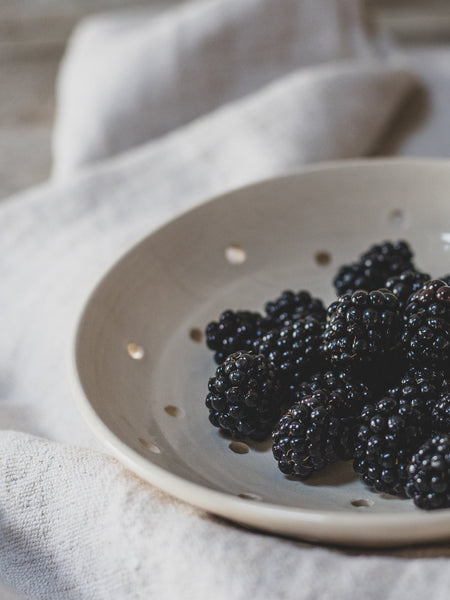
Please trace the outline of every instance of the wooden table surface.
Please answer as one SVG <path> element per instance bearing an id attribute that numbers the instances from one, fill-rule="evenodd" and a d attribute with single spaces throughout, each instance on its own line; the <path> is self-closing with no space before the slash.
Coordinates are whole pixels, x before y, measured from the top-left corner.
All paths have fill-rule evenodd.
<path id="1" fill-rule="evenodd" d="M 108 10 L 125 9 L 156 4 L 153 0 L 0 0 L 0 199 L 48 178 L 51 164 L 51 136 L 55 105 L 55 82 L 59 64 L 69 35 L 76 23 L 87 15 Z M 165 3 L 169 7 L 174 0 L 160 0 L 159 4 Z"/>
<path id="2" fill-rule="evenodd" d="M 70 32 L 78 21 L 85 16 L 97 12 L 156 4 L 154 0 L 0 0 L 0 199 L 48 178 L 51 162 L 51 135 L 55 104 L 55 82 L 58 66 Z M 400 37 L 417 36 L 442 36 L 450 32 L 450 0 L 366 0 L 377 20 L 394 29 Z M 158 0 L 160 5 L 170 6 L 176 0 Z"/>

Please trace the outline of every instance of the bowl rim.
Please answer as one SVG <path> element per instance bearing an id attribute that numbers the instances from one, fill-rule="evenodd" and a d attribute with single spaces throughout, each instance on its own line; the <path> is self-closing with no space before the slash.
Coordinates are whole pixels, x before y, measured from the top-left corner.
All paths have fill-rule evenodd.
<path id="1" fill-rule="evenodd" d="M 340 545 L 389 546 L 450 539 L 450 509 L 414 512 L 376 513 L 348 512 L 293 507 L 265 502 L 256 502 L 198 484 L 181 477 L 150 461 L 133 449 L 109 429 L 92 405 L 84 389 L 78 370 L 77 359 L 84 318 L 96 294 L 110 274 L 124 262 L 150 237 L 203 206 L 251 188 L 282 181 L 315 172 L 352 169 L 393 168 L 442 167 L 450 169 L 450 160 L 427 158 L 371 158 L 320 162 L 287 172 L 278 176 L 256 181 L 209 198 L 167 220 L 161 225 L 150 231 L 110 266 L 84 300 L 74 325 L 69 348 L 68 365 L 69 377 L 74 398 L 78 411 L 97 439 L 124 465 L 146 481 L 181 500 L 209 512 L 220 515 L 245 525 L 288 536 L 316 541 L 331 541 Z M 294 531 L 296 524 L 310 525 L 312 529 L 305 536 Z M 343 532 L 348 539 L 336 540 L 336 535 L 327 535 L 330 529 Z M 400 532 L 391 539 L 384 531 L 393 529 Z M 421 533 L 423 525 L 428 528 L 428 535 Z"/>

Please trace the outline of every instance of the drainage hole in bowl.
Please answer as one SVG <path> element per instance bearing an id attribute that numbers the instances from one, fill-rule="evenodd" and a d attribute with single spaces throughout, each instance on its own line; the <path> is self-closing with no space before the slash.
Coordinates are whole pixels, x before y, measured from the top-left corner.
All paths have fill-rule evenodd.
<path id="1" fill-rule="evenodd" d="M 237 495 L 239 496 L 237 497 L 247 500 L 258 501 L 262 501 L 262 497 L 256 494 L 250 493 L 242 493 Z"/>
<path id="2" fill-rule="evenodd" d="M 161 449 L 157 446 L 151 442 L 148 441 L 142 438 L 138 438 L 139 441 L 142 446 L 150 451 L 155 454 L 159 454 L 161 453 Z"/>
<path id="3" fill-rule="evenodd" d="M 203 339 L 203 332 L 198 328 L 191 328 L 189 332 L 189 336 L 192 341 L 196 343 L 201 343 Z"/>
<path id="4" fill-rule="evenodd" d="M 179 418 L 181 418 L 185 416 L 185 414 L 184 410 L 176 406 L 171 405 L 167 405 L 164 409 L 167 414 L 172 417 Z"/>
<path id="5" fill-rule="evenodd" d="M 143 347 L 138 344 L 134 342 L 129 342 L 127 345 L 127 351 L 130 357 L 136 360 L 139 360 L 143 358 L 145 354 Z"/>
<path id="6" fill-rule="evenodd" d="M 229 449 L 233 452 L 237 454 L 245 454 L 249 452 L 249 447 L 246 443 L 233 441 L 229 444 Z"/>
<path id="7" fill-rule="evenodd" d="M 389 214 L 389 221 L 396 227 L 401 228 L 405 226 L 406 221 L 405 216 L 403 211 L 399 209 L 393 209 Z"/>
<path id="8" fill-rule="evenodd" d="M 329 252 L 325 251 L 320 251 L 315 254 L 314 259 L 317 265 L 320 266 L 326 266 L 330 264 L 331 262 L 331 255 Z"/>
<path id="9" fill-rule="evenodd" d="M 356 499 L 351 501 L 351 505 L 355 507 L 360 508 L 362 507 L 367 508 L 373 506 L 374 502 L 373 500 L 361 498 L 362 499 Z"/>
<path id="10" fill-rule="evenodd" d="M 225 250 L 225 257 L 227 261 L 231 264 L 241 264 L 245 262 L 247 258 L 247 255 L 245 251 L 241 246 L 237 245 L 229 245 Z"/>

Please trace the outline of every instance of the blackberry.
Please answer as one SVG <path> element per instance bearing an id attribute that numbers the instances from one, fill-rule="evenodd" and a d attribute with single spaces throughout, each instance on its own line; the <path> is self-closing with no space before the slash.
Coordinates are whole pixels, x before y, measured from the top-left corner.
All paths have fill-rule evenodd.
<path id="1" fill-rule="evenodd" d="M 384 287 L 390 290 L 398 298 L 400 311 L 402 312 L 407 305 L 409 297 L 420 289 L 425 283 L 431 279 L 430 275 L 413 270 L 403 271 L 400 275 L 393 276 L 387 280 Z"/>
<path id="2" fill-rule="evenodd" d="M 398 400 L 400 406 L 410 406 L 422 412 L 423 418 L 430 419 L 433 408 L 438 401 L 442 392 L 448 384 L 444 374 L 442 371 L 426 367 L 418 368 L 410 367 L 407 372 L 403 375 L 398 384 L 390 388 L 387 395 Z"/>
<path id="3" fill-rule="evenodd" d="M 264 355 L 272 364 L 283 392 L 286 396 L 315 370 L 321 367 L 323 360 L 320 350 L 321 344 L 321 337 L 325 324 L 311 317 L 297 321 L 291 325 L 278 330 L 274 330 L 262 336 L 254 345 L 255 352 Z"/>
<path id="4" fill-rule="evenodd" d="M 211 322 L 207 325 L 205 333 L 207 346 L 215 352 L 214 357 L 217 364 L 220 364 L 231 354 L 238 351 L 247 351 L 252 350 L 254 341 L 268 330 L 263 318 L 259 313 L 248 311 L 238 311 L 226 310 L 220 316 L 218 321 Z"/>
<path id="5" fill-rule="evenodd" d="M 412 458 L 411 462 L 408 468 L 408 478 L 406 486 L 406 490 L 409 497 L 413 498 L 415 505 L 422 509 L 430 510 L 450 507 L 450 435 L 437 435 L 426 441 Z"/>
<path id="6" fill-rule="evenodd" d="M 274 300 L 266 303 L 265 307 L 267 327 L 268 330 L 287 326 L 298 320 L 311 316 L 315 317 L 318 321 L 325 321 L 326 315 L 326 310 L 322 302 L 319 298 L 315 298 L 307 291 L 302 290 L 296 293 L 290 290 L 282 291 L 281 296 Z"/>
<path id="7" fill-rule="evenodd" d="M 349 435 L 349 429 L 347 423 L 339 418 L 327 393 L 323 391 L 319 391 L 309 396 L 305 396 L 302 401 L 294 404 L 280 420 L 272 435 L 272 449 L 274 458 L 278 461 L 278 467 L 285 474 L 304 479 L 310 476 L 312 472 L 317 471 L 341 458 L 348 457 Z"/>
<path id="8" fill-rule="evenodd" d="M 359 416 L 363 407 L 371 401 L 372 396 L 366 384 L 351 373 L 349 369 L 344 368 L 342 369 L 334 369 L 317 373 L 312 376 L 306 381 L 300 384 L 296 390 L 295 395 L 295 401 L 302 401 L 305 397 L 313 394 L 319 391 L 325 391 L 328 395 L 330 404 L 334 405 L 337 413 L 342 417 L 350 417 Z"/>
<path id="9" fill-rule="evenodd" d="M 428 282 L 418 291 L 411 296 L 408 304 L 405 308 L 402 339 L 402 344 L 408 360 L 413 363 L 440 368 L 444 368 L 450 362 L 450 287 L 440 280 L 433 280 Z"/>
<path id="10" fill-rule="evenodd" d="M 433 431 L 437 433 L 450 434 L 450 394 L 445 392 L 434 406 L 432 410 L 432 423 Z"/>
<path id="11" fill-rule="evenodd" d="M 358 432 L 355 450 L 354 470 L 359 474 L 367 485 L 381 492 L 404 496 L 407 477 L 407 468 L 412 456 L 429 435 L 429 427 L 423 421 L 420 411 L 410 406 L 401 405 L 397 399 L 385 397 L 373 405 L 366 405 L 361 414 L 361 424 Z"/>
<path id="12" fill-rule="evenodd" d="M 319 392 L 325 392 L 328 396 L 328 402 L 332 407 L 335 413 L 346 426 L 346 441 L 342 445 L 340 458 L 347 459 L 353 458 L 357 432 L 360 424 L 360 414 L 363 407 L 372 400 L 372 395 L 364 381 L 352 374 L 349 369 L 335 369 L 313 375 L 307 382 L 303 382 L 296 390 L 294 396 L 295 402 L 300 402 L 306 397 Z"/>
<path id="13" fill-rule="evenodd" d="M 387 290 L 382 289 L 369 292 L 361 290 L 355 292 L 351 295 L 343 295 L 330 305 L 324 335 L 323 349 L 326 356 L 335 364 L 343 363 L 368 364 L 388 355 L 395 349 L 398 344 L 400 333 L 400 322 L 397 297 Z"/>
<path id="14" fill-rule="evenodd" d="M 333 281 L 337 295 L 350 294 L 360 289 L 370 291 L 384 287 L 386 280 L 392 277 L 400 274 L 404 271 L 414 268 L 411 260 L 413 255 L 411 250 L 406 241 L 399 241 L 395 243 L 387 242 L 371 246 L 368 250 L 359 257 L 359 261 L 348 265 L 341 266 Z"/>
<path id="15" fill-rule="evenodd" d="M 209 392 L 206 398 L 206 405 L 209 410 L 209 419 L 212 424 L 227 433 L 240 438 L 250 438 L 258 441 L 267 437 L 280 414 L 280 396 L 274 373 L 267 359 L 261 355 L 256 355 L 250 352 L 238 352 L 230 355 L 222 365 L 218 366 L 214 376 L 209 379 L 208 387 Z"/>

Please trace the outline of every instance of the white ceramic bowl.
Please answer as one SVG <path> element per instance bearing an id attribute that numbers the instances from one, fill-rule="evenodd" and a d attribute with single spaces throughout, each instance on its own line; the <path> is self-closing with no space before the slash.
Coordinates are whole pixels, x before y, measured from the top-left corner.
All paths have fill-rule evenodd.
<path id="1" fill-rule="evenodd" d="M 226 308 L 262 309 L 265 300 L 275 298 L 282 289 L 307 289 L 329 301 L 333 298 L 331 279 L 340 264 L 350 261 L 374 242 L 406 238 L 415 250 L 418 266 L 436 276 L 450 272 L 450 162 L 385 160 L 337 163 L 309 168 L 294 174 L 246 187 L 215 199 L 187 213 L 147 237 L 114 266 L 94 290 L 81 316 L 73 350 L 79 409 L 95 433 L 125 465 L 156 486 L 199 507 L 251 527 L 310 540 L 351 545 L 382 546 L 450 539 L 450 510 L 421 512 L 409 501 L 371 493 L 353 474 L 350 462 L 331 467 L 303 482 L 288 480 L 277 469 L 269 444 L 229 448 L 230 442 L 209 424 L 204 403 L 208 378 L 216 369 L 211 354 L 201 342 L 203 327 Z"/>

